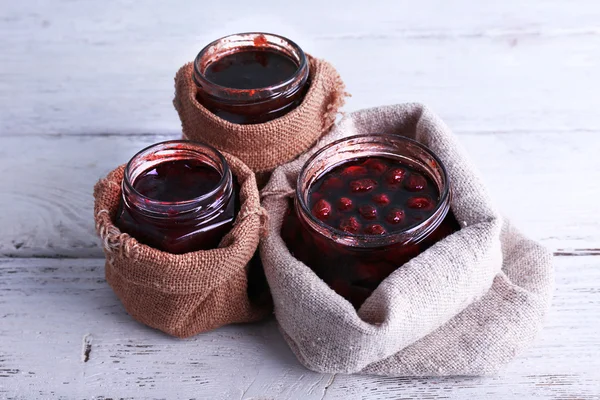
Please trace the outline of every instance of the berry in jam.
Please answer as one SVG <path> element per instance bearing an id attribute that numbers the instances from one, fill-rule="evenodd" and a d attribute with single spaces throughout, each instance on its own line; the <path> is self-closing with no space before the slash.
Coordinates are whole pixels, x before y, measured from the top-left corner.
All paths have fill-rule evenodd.
<path id="1" fill-rule="evenodd" d="M 338 211 L 343 212 L 351 210 L 353 207 L 353 202 L 350 198 L 346 197 L 341 197 L 338 202 Z"/>
<path id="2" fill-rule="evenodd" d="M 313 214 L 315 217 L 323 221 L 327 220 L 331 214 L 331 205 L 326 200 L 322 199 L 321 199 L 316 202 L 312 208 Z"/>
<path id="3" fill-rule="evenodd" d="M 344 231 L 344 232 L 353 233 L 355 234 L 358 233 L 361 227 L 356 217 L 352 216 L 351 217 L 343 219 L 340 223 L 340 229 Z"/>
<path id="4" fill-rule="evenodd" d="M 419 192 L 425 190 L 428 186 L 427 179 L 418 173 L 412 173 L 408 178 L 405 184 L 406 189 L 412 192 Z"/>
<path id="5" fill-rule="evenodd" d="M 380 193 L 373 196 L 373 198 L 372 198 L 374 203 L 380 206 L 386 206 L 390 203 L 390 199 L 388 195 L 384 193 Z"/>
<path id="6" fill-rule="evenodd" d="M 351 193 L 362 193 L 369 192 L 376 188 L 377 184 L 376 180 L 370 179 L 360 179 L 354 180 L 349 182 L 348 186 Z"/>

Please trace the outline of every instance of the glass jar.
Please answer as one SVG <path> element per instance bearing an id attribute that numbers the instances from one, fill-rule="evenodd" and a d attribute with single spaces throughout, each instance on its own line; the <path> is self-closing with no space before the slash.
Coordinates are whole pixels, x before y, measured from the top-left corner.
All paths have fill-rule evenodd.
<path id="1" fill-rule="evenodd" d="M 398 135 L 375 134 L 354 136 L 336 141 L 322 148 L 308 160 L 299 174 L 293 208 L 285 218 L 281 234 L 293 255 L 306 264 L 340 295 L 346 298 L 357 308 L 388 275 L 439 240 L 459 229 L 459 225 L 449 211 L 451 192 L 446 170 L 437 156 L 418 142 Z M 380 234 L 351 233 L 333 227 L 314 216 L 309 205 L 310 186 L 333 169 L 352 160 L 371 160 L 383 158 L 398 162 L 422 174 L 436 185 L 438 195 L 430 215 L 423 220 L 401 229 Z"/>
<path id="2" fill-rule="evenodd" d="M 216 248 L 224 235 L 230 231 L 238 208 L 237 191 L 231 171 L 222 154 L 209 145 L 189 141 L 175 140 L 154 144 L 138 152 L 127 164 L 124 173 L 121 204 L 116 223 L 121 230 L 136 238 L 140 242 L 169 253 L 180 254 L 193 251 Z"/>
<path id="3" fill-rule="evenodd" d="M 307 57 L 301 48 L 289 39 L 269 33 L 241 33 L 224 37 L 213 42 L 200 51 L 195 60 L 193 78 L 198 88 L 197 100 L 210 111 L 227 121 L 240 124 L 250 124 L 263 123 L 283 116 L 301 103 L 309 86 L 309 67 Z"/>

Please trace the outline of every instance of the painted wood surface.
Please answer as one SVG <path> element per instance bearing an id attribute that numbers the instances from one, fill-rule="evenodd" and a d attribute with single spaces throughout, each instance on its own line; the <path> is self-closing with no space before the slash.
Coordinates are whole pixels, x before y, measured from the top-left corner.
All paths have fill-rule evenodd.
<path id="1" fill-rule="evenodd" d="M 250 325 L 230 326 L 186 340 L 174 339 L 135 322 L 125 312 L 103 278 L 103 261 L 98 259 L 0 259 L 0 397 L 35 398 L 88 398 L 93 397 L 124 398 L 273 399 L 460 399 L 477 398 L 521 399 L 534 398 L 572 399 L 595 399 L 600 395 L 600 366 L 597 318 L 600 301 L 600 272 L 597 256 L 555 257 L 557 285 L 553 308 L 543 332 L 533 347 L 522 354 L 497 376 L 484 378 L 407 379 L 319 374 L 306 370 L 297 361 L 281 337 L 273 320 Z"/>
<path id="2" fill-rule="evenodd" d="M 494 4 L 464 0 L 450 2 L 434 1 L 353 2 L 344 0 L 297 3 L 293 8 L 281 1 L 230 1 L 228 7 L 217 1 L 134 2 L 127 0 L 104 2 L 61 0 L 3 2 L 0 23 L 0 77 L 0 135 L 49 134 L 178 132 L 179 121 L 171 103 L 173 95 L 173 78 L 178 67 L 192 60 L 205 43 L 231 32 L 260 30 L 277 32 L 295 39 L 306 51 L 330 61 L 339 71 L 352 95 L 347 110 L 406 101 L 422 101 L 428 103 L 457 130 L 479 132 L 560 132 L 570 135 L 578 131 L 600 131 L 600 120 L 595 101 L 600 83 L 600 4 L 594 0 L 505 1 Z"/>
<path id="3" fill-rule="evenodd" d="M 289 3 L 279 1 L 245 2 L 132 1 L 36 0 L 0 3 L 0 297 L 0 399 L 76 398 L 318 399 L 600 399 L 600 346 L 598 318 L 600 307 L 600 221 L 597 200 L 600 196 L 600 99 L 600 4 L 595 0 L 474 2 L 470 0 L 362 2 L 344 1 Z M 188 340 L 176 340 L 138 324 L 128 316 L 104 280 L 102 254 L 93 230 L 91 191 L 96 180 L 146 145 L 180 135 L 180 123 L 172 105 L 174 75 L 178 67 L 192 59 L 203 44 L 227 33 L 253 30 L 273 31 L 293 38 L 306 50 L 335 64 L 352 94 L 344 110 L 408 101 L 424 101 L 443 117 L 466 147 L 502 210 L 526 233 L 555 252 L 557 291 L 547 325 L 533 347 L 522 354 L 498 376 L 483 378 L 406 379 L 318 374 L 301 367 L 283 341 L 273 320 L 254 325 L 226 327 Z"/>

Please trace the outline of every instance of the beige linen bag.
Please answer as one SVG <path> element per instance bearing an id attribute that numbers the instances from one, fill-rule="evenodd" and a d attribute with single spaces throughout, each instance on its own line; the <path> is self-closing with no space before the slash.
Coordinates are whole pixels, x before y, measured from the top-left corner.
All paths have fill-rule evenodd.
<path id="1" fill-rule="evenodd" d="M 231 323 L 259 321 L 271 312 L 271 306 L 260 265 L 252 259 L 257 249 L 260 235 L 266 221 L 264 210 L 260 207 L 258 190 L 254 175 L 246 165 L 233 156 L 223 153 L 233 173 L 239 183 L 241 208 L 235 220 L 233 229 L 223 238 L 218 248 L 181 254 L 170 254 L 140 243 L 134 238 L 120 231 L 114 223 L 119 207 L 124 166 L 120 166 L 98 182 L 94 188 L 96 229 L 102 241 L 106 258 L 105 270 L 106 279 L 130 315 L 141 323 L 178 337 L 187 337 Z"/>
<path id="2" fill-rule="evenodd" d="M 329 373 L 359 373 L 395 376 L 483 375 L 494 373 L 527 345 L 541 328 L 543 318 L 549 307 L 553 288 L 553 270 L 550 253 L 538 244 L 526 238 L 499 214 L 476 172 L 448 127 L 425 106 L 418 104 L 400 104 L 361 111 L 348 115 L 314 148 L 297 160 L 277 169 L 263 192 L 263 205 L 270 214 L 269 235 L 261 242 L 261 254 L 274 301 L 275 311 L 282 333 L 301 363 L 312 370 Z M 280 230 L 290 194 L 302 165 L 317 148 L 342 137 L 369 133 L 391 133 L 405 135 L 424 144 L 437 154 L 447 168 L 453 191 L 451 208 L 463 229 L 439 242 L 397 270 L 384 280 L 357 312 L 348 301 L 335 293 L 306 266 L 291 255 L 280 236 Z"/>

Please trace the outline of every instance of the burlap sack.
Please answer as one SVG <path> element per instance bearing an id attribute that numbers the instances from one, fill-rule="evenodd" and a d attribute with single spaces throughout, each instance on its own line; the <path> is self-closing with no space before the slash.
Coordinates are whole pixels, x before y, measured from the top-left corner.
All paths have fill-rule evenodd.
<path id="1" fill-rule="evenodd" d="M 204 250 L 177 255 L 161 251 L 140 243 L 134 238 L 120 231 L 114 224 L 121 196 L 121 184 L 125 166 L 120 166 L 98 182 L 94 188 L 96 229 L 102 241 L 106 258 L 105 269 L 106 279 L 133 318 L 149 326 L 178 337 L 187 337 L 231 323 L 249 322 L 258 320 L 270 313 L 271 306 L 268 296 L 265 302 L 266 284 L 261 277 L 260 264 L 250 262 L 258 246 L 260 233 L 264 231 L 266 215 L 261 207 L 254 174 L 237 158 L 224 154 L 233 174 L 237 177 L 239 183 L 241 208 L 235 220 L 233 229 L 224 237 L 217 249 Z M 249 275 L 253 281 L 249 283 Z"/>
<path id="2" fill-rule="evenodd" d="M 401 104 L 356 112 L 344 118 L 316 147 L 348 135 L 382 132 L 406 135 L 423 143 L 438 155 L 447 168 L 453 189 L 451 208 L 463 229 L 439 242 L 391 274 L 375 291 L 358 310 L 332 290 L 307 267 L 290 254 L 280 236 L 280 230 L 290 194 L 302 165 L 316 149 L 294 161 L 275 170 L 270 181 L 263 191 L 263 205 L 270 214 L 269 235 L 261 242 L 261 254 L 274 301 L 276 316 L 286 340 L 302 364 L 315 371 L 331 373 L 361 373 L 394 376 L 482 375 L 494 373 L 530 342 L 541 327 L 543 317 L 549 307 L 553 284 L 553 271 L 550 253 L 538 244 L 526 238 L 498 213 L 475 171 L 447 126 L 427 108 L 418 104 Z"/>
<path id="3" fill-rule="evenodd" d="M 175 79 L 175 92 L 174 105 L 181 119 L 184 138 L 205 142 L 224 152 L 229 153 L 239 158 L 255 172 L 268 172 L 276 167 L 292 160 L 315 144 L 317 140 L 331 128 L 335 121 L 338 110 L 345 102 L 344 84 L 334 67 L 326 61 L 308 56 L 310 63 L 310 86 L 303 101 L 298 107 L 281 117 L 265 123 L 244 125 L 231 123 L 216 116 L 197 101 L 196 96 L 198 89 L 193 80 L 193 63 L 185 64 L 177 73 Z"/>

